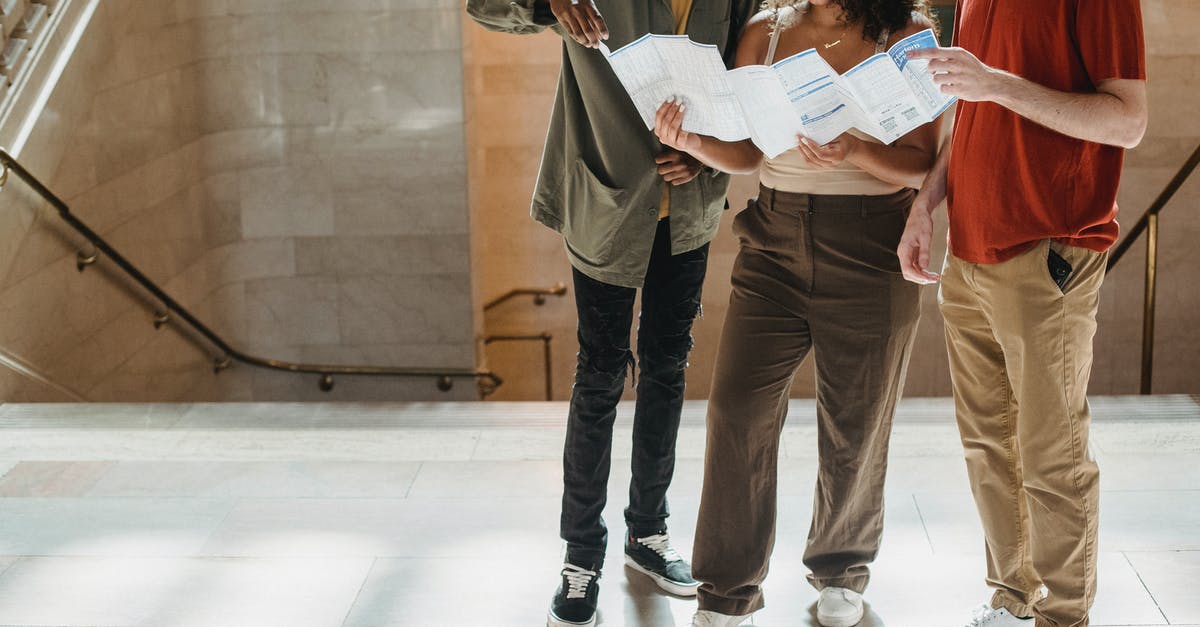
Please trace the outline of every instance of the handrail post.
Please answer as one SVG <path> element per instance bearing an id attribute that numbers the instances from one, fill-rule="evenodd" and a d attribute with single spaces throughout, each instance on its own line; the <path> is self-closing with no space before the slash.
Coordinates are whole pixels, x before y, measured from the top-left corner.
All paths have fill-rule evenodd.
<path id="1" fill-rule="evenodd" d="M 1158 237 L 1158 213 L 1148 214 L 1147 235 L 1147 247 L 1145 273 L 1141 376 L 1140 393 L 1144 395 L 1151 394 L 1152 385 L 1155 318 L 1156 276 Z"/>
<path id="2" fill-rule="evenodd" d="M 544 373 L 545 393 L 547 401 L 553 401 L 552 371 L 552 360 L 551 347 L 552 335 L 548 333 L 543 333 L 542 337 L 543 345 Z"/>

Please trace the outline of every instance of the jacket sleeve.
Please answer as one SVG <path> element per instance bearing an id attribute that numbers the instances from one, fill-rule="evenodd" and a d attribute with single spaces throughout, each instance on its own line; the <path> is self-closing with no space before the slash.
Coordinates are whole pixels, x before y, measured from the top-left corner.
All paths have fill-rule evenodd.
<path id="1" fill-rule="evenodd" d="M 735 68 L 735 59 L 742 32 L 748 22 L 758 12 L 760 3 L 755 0 L 733 0 L 731 4 L 730 27 L 724 59 L 727 67 L 731 69 Z"/>
<path id="2" fill-rule="evenodd" d="M 558 24 L 546 0 L 467 0 L 466 7 L 468 16 L 488 30 L 515 34 L 533 34 L 542 32 L 546 28 Z"/>

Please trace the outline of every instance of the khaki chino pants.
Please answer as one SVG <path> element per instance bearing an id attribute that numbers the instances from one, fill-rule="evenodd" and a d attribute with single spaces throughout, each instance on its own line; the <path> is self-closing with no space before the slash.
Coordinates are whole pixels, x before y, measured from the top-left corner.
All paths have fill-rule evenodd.
<path id="1" fill-rule="evenodd" d="M 763 606 L 762 588 L 775 538 L 777 457 L 792 378 L 811 349 L 817 372 L 818 450 L 820 460 L 811 527 L 804 558 L 814 587 L 838 586 L 863 591 L 869 579 L 868 565 L 879 551 L 883 520 L 883 491 L 891 426 L 919 317 L 920 288 L 902 279 L 895 252 L 913 197 L 911 190 L 888 196 L 813 196 L 762 189 L 759 198 L 737 216 L 733 227 L 742 244 L 732 274 L 732 294 L 717 357 L 707 419 L 707 441 L 703 487 L 693 555 L 693 573 L 700 582 L 699 607 L 731 615 L 747 614 Z"/>
<path id="2" fill-rule="evenodd" d="M 985 533 L 988 584 L 996 590 L 992 604 L 1021 616 L 1036 615 L 1036 627 L 1084 627 L 1095 595 L 1099 469 L 1088 451 L 1090 415 L 1086 394 L 1091 369 L 1098 297 L 1105 270 L 1106 254 L 1044 241 L 1021 255 L 999 264 L 972 264 L 948 255 L 939 292 L 953 384 L 957 418 L 972 488 Z M 1062 289 L 1052 280 L 1048 259 L 1057 254 L 1074 268 Z M 1042 600 L 1043 584 L 1049 595 Z"/>

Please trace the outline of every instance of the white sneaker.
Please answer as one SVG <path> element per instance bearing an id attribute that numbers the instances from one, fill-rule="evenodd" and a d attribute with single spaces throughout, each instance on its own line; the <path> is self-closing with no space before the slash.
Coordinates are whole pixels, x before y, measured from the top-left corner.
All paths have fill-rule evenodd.
<path id="1" fill-rule="evenodd" d="M 825 627 L 852 627 L 862 621 L 864 611 L 862 595 L 852 590 L 838 587 L 827 587 L 821 590 L 817 606 L 817 617 L 819 624 Z"/>
<path id="2" fill-rule="evenodd" d="M 1004 608 L 993 608 L 988 604 L 983 604 L 974 610 L 972 618 L 965 627 L 1032 627 L 1035 622 L 1034 618 L 1018 618 Z"/>
<path id="3" fill-rule="evenodd" d="M 749 619 L 750 615 L 733 616 L 721 614 L 713 611 L 705 610 L 697 610 L 689 624 L 692 627 L 737 627 L 742 625 L 744 621 Z"/>

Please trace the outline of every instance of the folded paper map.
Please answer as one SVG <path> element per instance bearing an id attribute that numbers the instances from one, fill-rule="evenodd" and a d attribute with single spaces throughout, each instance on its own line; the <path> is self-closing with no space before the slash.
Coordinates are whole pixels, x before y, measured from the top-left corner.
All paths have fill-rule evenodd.
<path id="1" fill-rule="evenodd" d="M 770 65 L 751 65 L 727 71 L 716 46 L 695 43 L 686 36 L 649 34 L 613 52 L 601 44 L 601 49 L 650 130 L 657 110 L 663 102 L 677 96 L 687 105 L 682 129 L 728 141 L 752 140 L 770 158 L 797 146 L 800 134 L 823 145 L 853 127 L 888 144 L 937 117 L 956 101 L 934 85 L 926 60 L 909 60 L 908 51 L 938 46 L 933 30 L 926 30 L 899 41 L 887 52 L 874 55 L 840 76 L 813 48 Z"/>

